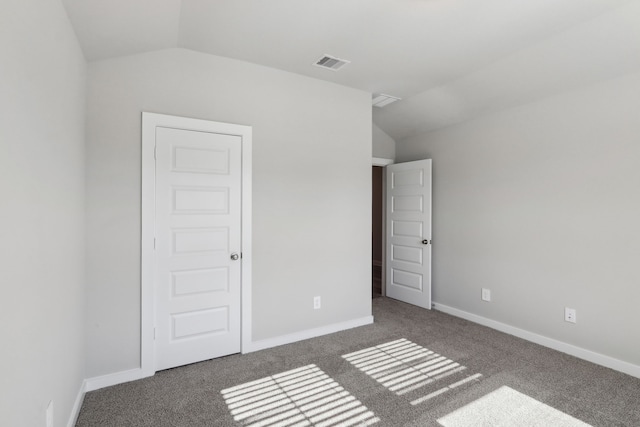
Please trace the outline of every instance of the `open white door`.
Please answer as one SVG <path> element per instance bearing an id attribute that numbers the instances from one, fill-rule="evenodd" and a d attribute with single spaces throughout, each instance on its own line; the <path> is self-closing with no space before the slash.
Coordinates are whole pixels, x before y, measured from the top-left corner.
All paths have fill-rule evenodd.
<path id="1" fill-rule="evenodd" d="M 386 168 L 387 183 L 386 212 L 387 223 L 386 256 L 386 296 L 425 308 L 431 309 L 431 169 L 432 161 L 429 159 L 391 165 Z"/>

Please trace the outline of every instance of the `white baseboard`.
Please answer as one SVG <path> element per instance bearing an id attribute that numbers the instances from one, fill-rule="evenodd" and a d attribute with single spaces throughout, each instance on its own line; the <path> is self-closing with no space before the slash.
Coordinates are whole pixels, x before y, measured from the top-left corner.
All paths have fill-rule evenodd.
<path id="1" fill-rule="evenodd" d="M 248 348 L 243 348 L 243 353 L 248 353 L 277 346 L 291 343 L 349 329 L 370 324 L 374 322 L 373 315 L 361 318 L 294 333 L 251 343 Z M 141 369 L 137 368 L 129 370 L 86 379 L 83 384 L 82 397 L 84 393 L 119 384 L 137 380 L 150 376 Z M 83 400 L 79 400 L 78 404 L 78 412 L 81 404 Z"/>
<path id="2" fill-rule="evenodd" d="M 140 368 L 139 368 L 129 370 L 87 379 L 86 384 L 85 391 L 88 392 L 111 386 L 144 378 L 149 376 Z"/>
<path id="3" fill-rule="evenodd" d="M 248 353 L 291 343 L 321 336 L 345 330 L 370 324 L 374 322 L 373 316 L 368 316 L 355 319 L 349 321 L 337 323 L 317 328 L 307 330 L 263 340 L 252 342 L 248 348 L 243 349 L 243 353 Z"/>
<path id="4" fill-rule="evenodd" d="M 640 378 L 640 366 L 598 353 L 541 335 L 490 319 L 461 310 L 438 303 L 433 303 L 433 308 L 439 311 L 477 323 L 491 328 L 535 343 L 576 357 L 602 366 L 616 370 L 635 377 Z"/>
<path id="5" fill-rule="evenodd" d="M 75 427 L 80 411 L 84 398 L 86 392 L 86 388 L 87 380 L 83 380 L 72 408 L 67 426 L 70 427 Z"/>

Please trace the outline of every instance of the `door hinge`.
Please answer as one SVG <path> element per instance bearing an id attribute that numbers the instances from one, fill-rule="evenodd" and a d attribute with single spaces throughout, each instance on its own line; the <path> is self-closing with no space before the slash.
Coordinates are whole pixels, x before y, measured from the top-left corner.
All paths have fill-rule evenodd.
<path id="1" fill-rule="evenodd" d="M 155 341 L 157 334 L 157 328 L 154 327 L 153 334 L 153 338 Z"/>
<path id="2" fill-rule="evenodd" d="M 156 239 L 154 236 L 153 243 L 153 247 L 155 251 L 156 248 Z"/>

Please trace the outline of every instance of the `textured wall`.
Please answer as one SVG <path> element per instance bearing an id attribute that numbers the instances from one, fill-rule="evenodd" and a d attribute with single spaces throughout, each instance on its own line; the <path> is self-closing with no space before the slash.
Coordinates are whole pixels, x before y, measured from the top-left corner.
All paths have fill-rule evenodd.
<path id="1" fill-rule="evenodd" d="M 640 271 L 637 266 L 640 258 L 640 119 L 640 74 L 634 74 L 575 91 L 398 142 L 398 158 L 402 161 L 423 158 L 433 158 L 433 294 L 436 302 L 492 319 L 640 366 L 640 347 L 635 339 L 640 321 Z M 565 306 L 577 309 L 577 325 L 563 322 Z M 493 301 L 485 304 L 480 298 L 480 287 L 491 288 Z"/>
<path id="2" fill-rule="evenodd" d="M 59 427 L 67 424 L 85 374 L 84 355 L 84 134 L 85 62 L 61 2 L 46 0 L 3 0 L 0 21 L 0 192 L 2 196 L 0 243 L 2 295 L 0 299 L 0 334 L 2 341 L 0 372 L 0 424 L 8 426 L 45 426 L 45 408 L 52 399 L 54 406 L 54 424 Z"/>
<path id="3" fill-rule="evenodd" d="M 396 144 L 394 140 L 388 135 L 384 131 L 374 124 L 372 127 L 372 135 L 373 153 L 373 157 L 383 158 L 390 159 L 395 159 L 396 153 Z"/>
<path id="4" fill-rule="evenodd" d="M 140 342 L 140 119 L 142 110 L 253 126 L 253 340 L 265 339 L 371 315 L 370 288 L 371 284 L 370 245 L 372 128 L 370 98 L 368 93 L 260 66 L 180 49 L 163 51 L 92 63 L 89 69 L 87 139 L 88 235 L 88 368 L 90 377 L 138 367 Z M 313 298 L 316 294 L 322 297 L 322 310 L 313 310 Z"/>

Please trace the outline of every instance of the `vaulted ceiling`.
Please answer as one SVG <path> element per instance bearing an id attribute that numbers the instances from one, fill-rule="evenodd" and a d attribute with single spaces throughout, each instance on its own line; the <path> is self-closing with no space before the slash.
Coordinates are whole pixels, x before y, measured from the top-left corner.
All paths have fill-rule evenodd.
<path id="1" fill-rule="evenodd" d="M 640 1 L 631 0 L 110 0 L 63 0 L 86 57 L 90 61 L 173 47 L 180 47 L 255 63 L 304 75 L 375 93 L 387 93 L 404 99 L 382 109 L 374 108 L 374 122 L 397 141 L 416 134 L 440 128 L 498 110 L 519 105 L 595 82 L 640 70 Z M 314 67 L 313 63 L 326 53 L 352 62 L 337 72 Z"/>

